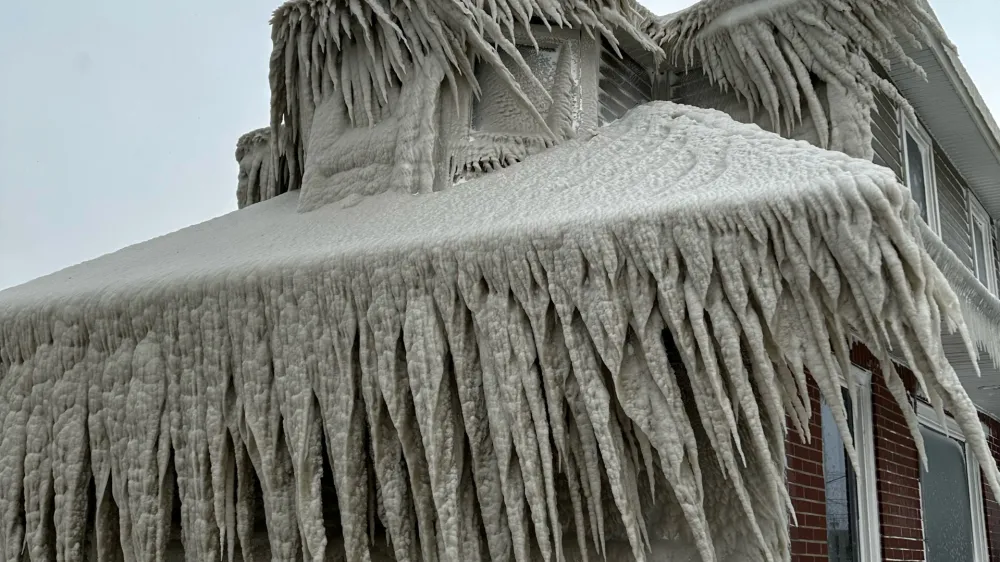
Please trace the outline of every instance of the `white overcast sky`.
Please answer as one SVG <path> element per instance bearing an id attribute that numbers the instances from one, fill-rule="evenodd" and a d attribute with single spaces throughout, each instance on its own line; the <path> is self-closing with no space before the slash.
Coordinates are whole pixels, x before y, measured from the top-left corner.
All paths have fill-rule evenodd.
<path id="1" fill-rule="evenodd" d="M 277 0 L 173 0 L 169 2 L 138 2 L 121 0 L 49 1 L 5 4 L 0 24 L 0 290 L 141 241 L 235 210 L 237 168 L 234 158 L 235 141 L 242 133 L 267 124 L 269 95 L 267 79 L 270 42 L 268 20 Z M 1000 113 L 1000 68 L 995 61 L 1000 51 L 1000 3 L 996 0 L 932 0 L 947 31 L 959 48 L 961 57 L 994 113 Z M 691 5 L 691 0 L 655 0 L 642 2 L 660 15 Z"/>

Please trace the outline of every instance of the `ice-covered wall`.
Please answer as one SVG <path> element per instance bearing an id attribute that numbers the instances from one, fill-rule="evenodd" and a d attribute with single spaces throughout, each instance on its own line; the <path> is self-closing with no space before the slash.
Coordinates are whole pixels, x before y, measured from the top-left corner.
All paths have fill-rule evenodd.
<path id="1" fill-rule="evenodd" d="M 602 40 L 617 51 L 620 36 L 669 64 L 700 65 L 719 90 L 740 97 L 751 121 L 762 113 L 771 121 L 766 127 L 859 157 L 871 157 L 870 113 L 874 106 L 873 91 L 883 92 L 908 109 L 895 88 L 872 69 L 870 59 L 882 64 L 902 52 L 900 41 L 943 39 L 943 33 L 915 0 L 847 0 L 835 3 L 821 1 L 705 0 L 672 16 L 655 17 L 628 0 L 593 0 L 584 3 L 514 0 L 483 5 L 457 0 L 411 4 L 343 3 L 336 0 L 291 0 L 276 11 L 273 21 L 274 50 L 271 61 L 272 127 L 286 126 L 272 148 L 286 158 L 288 173 L 277 176 L 273 194 L 304 186 L 303 211 L 350 195 L 370 194 L 375 184 L 411 194 L 438 191 L 478 174 L 509 165 L 596 126 L 599 109 L 595 84 Z M 477 107 L 500 113 L 484 122 L 474 115 Z M 515 123 L 516 134 L 502 129 Z M 390 175 L 392 182 L 371 181 Z"/>

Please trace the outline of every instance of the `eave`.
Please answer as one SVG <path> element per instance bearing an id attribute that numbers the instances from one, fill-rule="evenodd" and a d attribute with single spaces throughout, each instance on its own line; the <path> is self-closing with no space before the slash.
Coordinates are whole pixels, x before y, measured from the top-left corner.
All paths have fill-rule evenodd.
<path id="1" fill-rule="evenodd" d="M 923 48 L 909 47 L 906 52 L 927 74 L 926 80 L 899 60 L 893 60 L 889 75 L 898 89 L 913 107 L 917 115 L 944 152 L 968 183 L 970 188 L 992 216 L 1000 218 L 1000 129 L 954 48 L 939 41 L 933 41 Z"/>

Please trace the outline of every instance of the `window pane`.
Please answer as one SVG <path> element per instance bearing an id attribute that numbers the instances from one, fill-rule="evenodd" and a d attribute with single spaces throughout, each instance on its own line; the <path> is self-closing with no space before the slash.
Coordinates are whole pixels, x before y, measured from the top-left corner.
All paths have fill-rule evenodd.
<path id="1" fill-rule="evenodd" d="M 963 445 L 956 441 L 928 428 L 922 427 L 921 431 L 930 463 L 929 472 L 921 472 L 922 508 L 927 562 L 974 561 L 972 520 L 968 476 Z"/>
<path id="2" fill-rule="evenodd" d="M 856 481 L 853 469 L 847 456 L 843 440 L 834 420 L 831 409 L 823 402 L 821 409 L 827 520 L 829 561 L 834 562 L 856 562 L 858 558 L 857 548 L 858 524 Z M 848 413 L 853 411 L 849 397 L 845 391 L 844 400 Z M 853 426 L 851 430 L 853 436 Z"/>
<path id="3" fill-rule="evenodd" d="M 907 171 L 908 186 L 911 192 L 911 195 L 920 208 L 922 217 L 927 221 L 926 181 L 924 173 L 924 169 L 923 154 L 919 144 L 913 136 L 907 132 L 906 135 L 906 150 L 908 170 Z"/>
<path id="4" fill-rule="evenodd" d="M 973 242 L 976 264 L 976 270 L 978 278 L 984 285 L 988 285 L 987 276 L 987 271 L 988 263 L 986 255 L 986 245 L 983 224 L 977 220 L 973 220 Z"/>
<path id="5" fill-rule="evenodd" d="M 528 135 L 539 133 L 538 125 L 531 113 L 511 91 L 502 77 L 491 64 L 478 64 L 476 71 L 476 78 L 480 85 L 482 94 L 474 103 L 472 115 L 472 126 L 477 130 L 503 134 Z M 517 83 L 531 102 L 544 116 L 550 104 L 546 99 L 555 84 L 559 52 L 553 48 L 541 48 L 537 50 L 530 46 L 517 46 L 518 51 L 545 91 L 540 90 L 508 54 L 501 54 L 500 58 L 513 75 Z"/>

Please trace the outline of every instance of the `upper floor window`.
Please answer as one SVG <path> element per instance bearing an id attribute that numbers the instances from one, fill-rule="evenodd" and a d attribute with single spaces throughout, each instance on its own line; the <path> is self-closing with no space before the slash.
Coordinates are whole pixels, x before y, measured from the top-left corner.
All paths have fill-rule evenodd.
<path id="1" fill-rule="evenodd" d="M 920 481 L 925 551 L 925 561 L 930 562 L 950 562 L 955 561 L 986 562 L 987 554 L 981 477 L 978 463 L 973 452 L 966 447 L 965 439 L 958 425 L 950 417 L 946 421 L 948 431 L 939 421 L 932 408 L 919 402 L 917 411 L 921 426 L 921 432 L 930 466 L 930 471 L 921 470 Z"/>
<path id="2" fill-rule="evenodd" d="M 933 146 L 930 137 L 920 124 L 910 119 L 906 115 L 901 113 L 902 133 L 902 147 L 904 170 L 904 180 L 921 211 L 921 215 L 934 232 L 940 233 L 936 183 L 933 156 Z"/>
<path id="3" fill-rule="evenodd" d="M 842 390 L 851 434 L 858 456 L 861 473 L 856 473 L 846 451 L 844 442 L 834 420 L 832 411 L 826 403 L 821 404 L 821 415 L 823 454 L 823 464 L 826 498 L 828 557 L 830 562 L 874 562 L 879 560 L 880 551 L 877 500 L 875 484 L 874 441 L 872 426 L 870 373 L 855 368 L 854 374 L 856 383 L 856 403 L 853 403 L 846 388 Z"/>
<path id="4" fill-rule="evenodd" d="M 996 274 L 993 264 L 993 243 L 991 233 L 991 223 L 989 215 L 973 194 L 969 194 L 969 205 L 973 258 L 973 271 L 978 279 L 988 288 L 991 293 L 996 293 Z"/>

